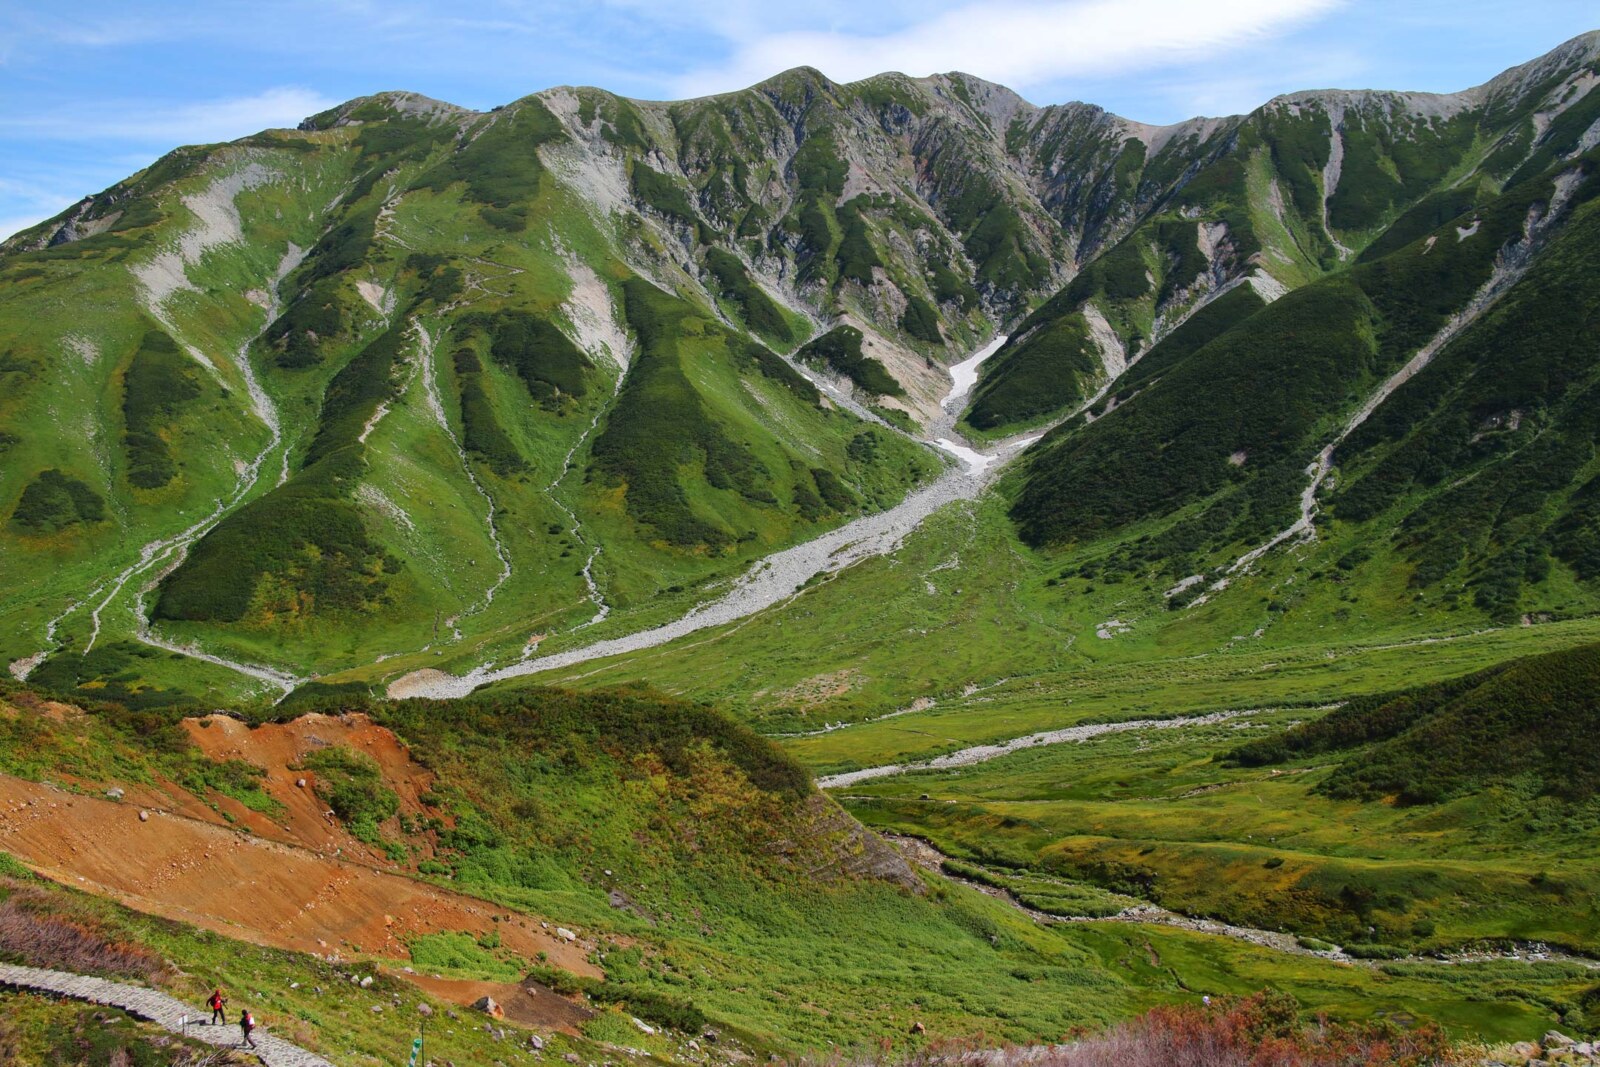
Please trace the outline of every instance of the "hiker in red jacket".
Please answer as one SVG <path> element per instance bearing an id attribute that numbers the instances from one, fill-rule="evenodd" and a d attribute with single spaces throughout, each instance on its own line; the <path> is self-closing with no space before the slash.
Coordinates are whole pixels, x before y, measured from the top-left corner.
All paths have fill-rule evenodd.
<path id="1" fill-rule="evenodd" d="M 239 1023 L 243 1036 L 242 1044 L 253 1049 L 257 1047 L 251 1035 L 256 1025 L 252 1015 L 248 1010 L 244 1008 L 241 1012 Z"/>
<path id="2" fill-rule="evenodd" d="M 218 987 L 211 995 L 206 1002 L 212 1011 L 210 1025 L 225 1024 L 226 1017 L 224 1008 L 227 1002 Z"/>

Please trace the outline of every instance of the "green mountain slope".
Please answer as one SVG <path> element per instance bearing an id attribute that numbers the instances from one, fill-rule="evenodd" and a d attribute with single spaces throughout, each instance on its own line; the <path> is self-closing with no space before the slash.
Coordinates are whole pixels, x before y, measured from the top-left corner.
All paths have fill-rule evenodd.
<path id="1" fill-rule="evenodd" d="M 1142 518 L 1176 477 L 1193 494 L 1248 498 L 1224 529 L 1202 513 L 1165 556 L 1261 535 L 1288 516 L 1305 444 L 1427 324 L 1408 321 L 1370 365 L 1357 344 L 1318 373 L 1293 374 L 1279 410 L 1258 404 L 1243 435 L 1221 425 L 1167 441 L 1161 397 L 1258 373 L 1248 350 L 1199 362 L 1176 354 L 1292 289 L 1328 276 L 1322 288 L 1259 314 L 1258 346 L 1282 345 L 1296 315 L 1357 332 L 1405 316 L 1378 292 L 1437 283 L 1425 268 L 1387 278 L 1400 239 L 1435 236 L 1465 213 L 1483 216 L 1481 234 L 1424 266 L 1495 248 L 1515 224 L 1514 190 L 1531 190 L 1586 144 L 1592 35 L 1461 95 L 1316 92 L 1280 99 L 1247 116 L 1150 129 L 1082 104 L 1040 108 L 965 74 L 838 84 L 802 68 L 730 96 L 666 104 L 626 100 L 594 89 L 552 89 L 482 115 L 404 92 L 368 97 L 231 145 L 189 148 L 6 244 L 3 272 L 5 501 L 7 657 L 17 660 L 124 638 L 203 650 L 190 685 L 225 696 L 385 661 L 393 672 L 522 656 L 551 631 L 647 624 L 680 613 L 760 556 L 892 502 L 939 469 L 939 459 L 895 429 L 937 423 L 947 363 L 1020 317 L 975 391 L 963 424 L 976 436 L 999 435 L 1070 412 L 1117 377 L 1116 413 L 1066 447 L 1052 437 L 1017 505 L 1026 537 L 1052 541 Z M 1451 278 L 1428 314 L 1448 316 L 1489 263 L 1481 257 Z M 1062 492 L 1080 501 L 1067 519 L 1043 518 Z M 1217 451 L 1251 456 L 1239 473 L 1218 465 Z M 1561 552 L 1578 559 L 1582 532 L 1568 533 Z"/>
<path id="2" fill-rule="evenodd" d="M 1024 427 L 1075 408 L 1125 362 L 1136 360 L 1201 307 L 1247 280 L 1268 300 L 1353 261 L 1396 250 L 1491 196 L 1593 146 L 1583 140 L 1599 114 L 1600 103 L 1587 92 L 1598 61 L 1591 34 L 1469 91 L 1447 95 L 1335 91 L 1291 94 L 1244 116 L 1157 129 L 1127 127 L 1112 181 L 1086 197 L 1127 205 L 1105 223 L 1088 222 L 1076 257 L 1082 270 L 1072 283 L 1026 319 L 990 365 L 967 418 L 977 432 Z M 1061 134 L 1051 132 L 1033 147 L 1063 151 Z M 1039 123 L 1046 130 L 1065 116 L 1048 116 Z M 1077 164 L 1078 145 L 1065 158 Z M 1074 205 L 1086 195 L 1074 189 Z"/>

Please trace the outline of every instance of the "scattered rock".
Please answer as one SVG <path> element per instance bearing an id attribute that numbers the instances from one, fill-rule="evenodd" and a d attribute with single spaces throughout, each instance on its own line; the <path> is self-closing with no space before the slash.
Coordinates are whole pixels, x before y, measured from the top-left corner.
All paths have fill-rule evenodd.
<path id="1" fill-rule="evenodd" d="M 913 1022 L 909 1032 L 914 1035 L 926 1034 L 926 1028 L 924 1023 L 919 1020 Z"/>
<path id="2" fill-rule="evenodd" d="M 303 777 L 298 777 L 295 782 L 296 787 L 303 789 L 307 786 L 307 780 Z"/>
<path id="3" fill-rule="evenodd" d="M 580 1063 L 580 1057 L 573 1053 L 568 1053 L 563 1057 L 564 1061 L 570 1064 L 576 1064 Z"/>
<path id="4" fill-rule="evenodd" d="M 501 1005 L 491 997 L 486 995 L 473 1004 L 473 1008 L 490 1016 L 497 1019 L 504 1018 L 504 1011 Z"/>
<path id="5" fill-rule="evenodd" d="M 139 820 L 146 823 L 149 819 L 149 811 L 141 810 L 138 815 Z"/>
<path id="6" fill-rule="evenodd" d="M 537 1051 L 541 1051 L 545 1049 L 546 1045 L 545 1040 L 535 1034 L 530 1034 L 528 1038 L 528 1042 L 530 1049 Z"/>
<path id="7" fill-rule="evenodd" d="M 1541 1040 L 1541 1044 L 1546 1050 L 1555 1049 L 1567 1049 L 1576 1044 L 1574 1039 L 1554 1030 L 1550 1030 L 1544 1034 Z"/>
<path id="8" fill-rule="evenodd" d="M 364 989 L 371 987 L 374 981 L 373 977 L 369 975 L 361 978 L 359 982 L 360 987 Z"/>
<path id="9" fill-rule="evenodd" d="M 568 942 L 574 942 L 578 939 L 578 935 L 574 932 L 564 927 L 557 927 L 556 932 L 557 936 L 561 939 Z"/>
<path id="10" fill-rule="evenodd" d="M 106 791 L 105 795 L 108 800 L 119 801 L 124 798 L 124 790 L 119 787 L 112 787 Z"/>

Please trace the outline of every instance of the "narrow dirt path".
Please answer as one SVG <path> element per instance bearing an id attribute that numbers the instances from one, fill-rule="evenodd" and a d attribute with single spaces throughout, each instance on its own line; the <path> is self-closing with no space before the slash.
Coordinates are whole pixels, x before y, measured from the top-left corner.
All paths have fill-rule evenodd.
<path id="1" fill-rule="evenodd" d="M 198 1022 L 210 1015 L 207 1011 L 150 988 L 65 972 L 0 963 L 0 985 L 28 991 L 47 993 L 95 1004 L 116 1007 L 137 1018 L 151 1022 L 169 1031 L 214 1047 L 229 1048 L 248 1055 L 250 1050 L 241 1048 L 241 1033 L 237 1025 L 210 1026 Z M 258 1047 L 253 1055 L 268 1067 L 334 1067 L 332 1062 L 289 1042 L 275 1037 L 259 1026 L 252 1038 Z"/>

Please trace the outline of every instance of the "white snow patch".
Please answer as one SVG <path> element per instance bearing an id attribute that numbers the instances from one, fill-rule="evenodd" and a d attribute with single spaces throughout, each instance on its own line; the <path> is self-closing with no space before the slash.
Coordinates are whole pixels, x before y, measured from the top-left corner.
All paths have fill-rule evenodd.
<path id="1" fill-rule="evenodd" d="M 997 460 L 996 456 L 983 454 L 969 447 L 943 437 L 935 439 L 935 444 L 941 449 L 958 458 L 974 474 L 981 473 Z"/>
<path id="2" fill-rule="evenodd" d="M 1456 231 L 1459 243 L 1464 240 L 1477 234 L 1481 225 L 1481 220 L 1474 218 L 1468 227 L 1456 227 Z"/>
<path id="3" fill-rule="evenodd" d="M 1001 348 L 1007 340 L 1007 336 L 1002 334 L 997 336 L 972 356 L 956 364 L 952 365 L 949 369 L 953 384 L 950 392 L 941 402 L 941 407 L 947 410 L 958 407 L 970 393 L 978 381 L 981 365 Z"/>

